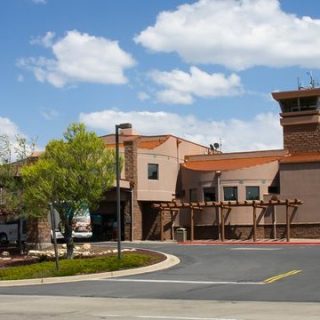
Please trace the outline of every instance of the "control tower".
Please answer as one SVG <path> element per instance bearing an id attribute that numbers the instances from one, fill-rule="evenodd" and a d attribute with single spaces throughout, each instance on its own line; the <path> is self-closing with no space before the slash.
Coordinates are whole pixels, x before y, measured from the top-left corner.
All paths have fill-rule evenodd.
<path id="1" fill-rule="evenodd" d="M 272 94 L 273 98 L 278 101 L 281 109 L 280 118 L 281 116 L 280 122 L 283 128 L 284 148 L 289 150 L 290 153 L 320 152 L 320 88 L 310 87 L 312 88 L 303 88 L 294 91 L 274 92 Z"/>

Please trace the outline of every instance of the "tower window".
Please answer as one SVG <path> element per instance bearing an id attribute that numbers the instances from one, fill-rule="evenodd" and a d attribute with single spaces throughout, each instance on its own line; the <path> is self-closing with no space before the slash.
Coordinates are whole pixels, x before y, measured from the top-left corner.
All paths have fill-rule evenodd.
<path id="1" fill-rule="evenodd" d="M 157 164 L 149 163 L 148 166 L 148 179 L 151 180 L 158 180 L 159 178 L 159 165 Z"/>

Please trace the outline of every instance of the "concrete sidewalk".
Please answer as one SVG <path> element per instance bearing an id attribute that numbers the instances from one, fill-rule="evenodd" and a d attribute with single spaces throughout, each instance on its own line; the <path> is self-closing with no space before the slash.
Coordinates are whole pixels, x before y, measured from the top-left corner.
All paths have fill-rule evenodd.
<path id="1" fill-rule="evenodd" d="M 107 319 L 114 320 L 230 320 L 318 320 L 320 312 L 320 303 L 273 302 L 229 301 L 195 300 L 175 300 L 153 299 L 125 299 L 84 297 L 34 296 L 12 295 L 8 296 L 2 295 L 0 301 L 0 314 L 7 320 L 35 319 L 42 320 L 60 319 L 95 320 Z"/>

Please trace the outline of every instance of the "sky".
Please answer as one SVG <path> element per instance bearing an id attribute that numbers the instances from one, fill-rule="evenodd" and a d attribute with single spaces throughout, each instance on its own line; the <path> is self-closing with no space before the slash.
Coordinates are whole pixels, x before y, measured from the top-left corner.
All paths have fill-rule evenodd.
<path id="1" fill-rule="evenodd" d="M 231 152 L 282 148 L 282 129 L 279 122 L 279 105 L 271 98 L 271 92 L 297 89 L 298 78 L 305 87 L 309 87 L 310 75 L 318 82 L 320 63 L 320 2 L 316 0 L 201 0 L 197 1 L 179 0 L 10 0 L 0 0 L 0 62 L 0 135 L 7 134 L 12 140 L 18 134 L 30 139 L 36 139 L 38 148 L 43 149 L 50 140 L 61 138 L 68 125 L 74 122 L 84 122 L 88 129 L 102 135 L 113 133 L 117 124 L 129 121 L 140 135 L 172 134 L 205 145 L 220 143 L 222 152 Z"/>

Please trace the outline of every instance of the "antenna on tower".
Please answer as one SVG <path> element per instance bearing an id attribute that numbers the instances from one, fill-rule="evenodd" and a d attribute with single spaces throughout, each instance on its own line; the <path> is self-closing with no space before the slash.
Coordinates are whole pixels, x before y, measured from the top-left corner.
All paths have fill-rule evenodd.
<path id="1" fill-rule="evenodd" d="M 315 81 L 312 74 L 312 71 L 307 72 L 308 76 L 309 74 L 310 80 L 310 88 L 315 88 Z"/>
<path id="2" fill-rule="evenodd" d="M 304 89 L 303 88 L 303 86 L 300 80 L 300 79 L 299 75 L 297 78 L 297 82 L 298 90 Z"/>

